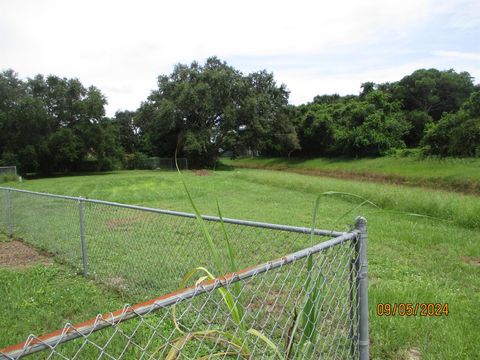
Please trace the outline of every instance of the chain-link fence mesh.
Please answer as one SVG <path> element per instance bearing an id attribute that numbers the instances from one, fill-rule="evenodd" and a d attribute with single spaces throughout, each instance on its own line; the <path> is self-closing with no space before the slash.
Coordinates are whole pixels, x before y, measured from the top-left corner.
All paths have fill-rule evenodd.
<path id="1" fill-rule="evenodd" d="M 225 219 L 224 225 L 234 251 L 238 269 L 250 269 L 227 281 L 222 280 L 188 289 L 102 317 L 75 327 L 68 326 L 53 337 L 31 338 L 13 353 L 9 351 L 7 358 L 16 358 L 13 354 L 27 354 L 38 346 L 49 351 L 39 353 L 41 358 L 96 358 L 193 359 L 217 357 L 227 359 L 274 359 L 356 358 L 358 354 L 359 282 L 360 277 L 359 247 L 355 248 L 358 231 L 346 233 L 315 230 L 313 239 L 309 229 Z M 105 285 L 121 292 L 130 304 L 177 290 L 185 274 L 195 268 L 204 267 L 217 276 L 223 271 L 215 267 L 211 252 L 195 217 L 189 214 L 90 200 L 0 188 L 0 229 L 53 254 L 61 260 Z M 205 217 L 208 229 L 225 265 L 229 259 L 221 222 L 215 217 Z M 320 244 L 320 234 L 334 237 L 335 246 Z M 314 313 L 305 314 L 306 304 L 314 307 Z M 282 260 L 267 263 L 276 257 Z M 215 287 L 225 286 L 223 292 Z M 306 257 L 312 253 L 311 263 Z"/>
<path id="2" fill-rule="evenodd" d="M 61 331 L 39 338 L 31 336 L 24 344 L 2 350 L 5 357 L 13 359 L 34 351 L 45 350 L 37 354 L 42 358 L 55 359 L 208 359 L 213 358 L 234 359 L 350 359 L 358 357 L 357 337 L 358 317 L 358 284 L 357 280 L 358 256 L 354 240 L 357 234 L 351 233 L 330 241 L 329 247 L 321 244 L 274 261 L 245 270 L 232 275 L 201 283 L 151 301 L 98 317 L 90 321 L 74 326 L 68 325 Z"/>
<path id="3" fill-rule="evenodd" d="M 0 231 L 7 233 L 9 232 L 8 225 L 9 201 L 8 203 L 8 200 L 9 192 L 5 191 L 0 191 Z"/>
<path id="4" fill-rule="evenodd" d="M 25 193 L 10 191 L 9 194 L 11 201 L 11 227 L 14 237 L 19 238 L 39 249 L 46 251 L 78 269 L 81 269 L 82 257 L 79 229 L 79 222 L 78 203 L 60 198 L 43 196 L 39 196 L 35 194 Z"/>
<path id="5" fill-rule="evenodd" d="M 0 176 L 7 175 L 11 175 L 15 176 L 17 175 L 17 171 L 16 166 L 0 166 Z"/>
<path id="6" fill-rule="evenodd" d="M 7 233 L 10 226 L 13 230 L 14 236 L 22 239 L 40 249 L 53 254 L 80 272 L 84 272 L 106 285 L 124 294 L 128 300 L 134 302 L 177 289 L 182 278 L 194 267 L 204 266 L 214 273 L 218 273 L 201 229 L 194 217 L 158 212 L 153 209 L 141 209 L 82 199 L 56 196 L 47 196 L 29 192 L 0 189 L 0 199 L 11 197 L 11 225 L 7 217 L 3 230 Z M 241 268 L 255 265 L 311 245 L 309 230 L 294 232 L 289 226 L 282 229 L 267 227 L 247 226 L 242 223 L 225 222 L 224 225 Z M 220 222 L 215 220 L 205 221 L 216 247 L 223 259 L 227 259 L 227 248 Z M 4 204 L 2 211 L 8 213 L 8 203 Z M 81 232 L 81 222 L 84 230 L 83 239 Z M 81 221 L 79 212 L 83 212 L 83 221 Z M 84 240 L 84 252 L 82 252 L 82 240 Z"/>
<path id="7" fill-rule="evenodd" d="M 135 160 L 132 165 L 134 168 L 141 169 L 163 169 L 161 170 L 176 169 L 177 164 L 180 169 L 188 169 L 188 158 L 169 158 L 151 157 L 147 157 L 149 158 L 137 159 Z"/>

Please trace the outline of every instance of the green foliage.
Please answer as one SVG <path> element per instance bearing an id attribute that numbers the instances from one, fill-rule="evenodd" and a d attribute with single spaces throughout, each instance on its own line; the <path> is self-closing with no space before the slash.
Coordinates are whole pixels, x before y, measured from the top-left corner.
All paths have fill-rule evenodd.
<path id="1" fill-rule="evenodd" d="M 121 147 L 126 154 L 132 154 L 138 151 L 140 151 L 141 147 L 139 132 L 139 130 L 136 124 L 136 117 L 137 113 L 132 111 L 117 111 L 114 118 L 112 120 L 116 127 L 118 132 L 118 142 Z"/>
<path id="2" fill-rule="evenodd" d="M 148 160 L 148 156 L 145 154 L 141 152 L 137 152 L 130 154 L 126 154 L 124 155 L 123 164 L 124 168 L 127 169 L 131 170 L 136 169 L 143 169 Z"/>
<path id="3" fill-rule="evenodd" d="M 410 111 L 405 111 L 406 120 L 411 126 L 410 130 L 406 136 L 404 137 L 406 145 L 409 147 L 418 147 L 423 138 L 426 130 L 433 122 L 433 118 L 426 112 L 419 110 L 414 110 Z"/>
<path id="4" fill-rule="evenodd" d="M 305 156 L 377 156 L 398 148 L 419 146 L 428 130 L 432 149 L 429 153 L 444 156 L 449 155 L 476 154 L 471 145 L 464 146 L 457 141 L 454 145 L 451 141 L 440 150 L 432 142 L 440 143 L 449 137 L 448 131 L 443 135 L 437 134 L 433 135 L 431 130 L 444 113 L 453 113 L 459 110 L 474 89 L 472 78 L 467 72 L 457 73 L 453 70 L 441 71 L 434 69 L 420 69 L 394 83 L 376 84 L 372 82 L 362 83 L 362 90 L 359 96 L 350 95 L 342 97 L 337 94 L 331 95 L 315 96 L 313 103 L 300 106 L 297 118 L 293 120 L 300 139 L 301 154 Z M 470 130 L 475 134 L 478 127 L 474 120 L 463 125 L 450 119 L 447 124 L 441 126 L 457 133 L 456 137 L 465 136 Z M 476 135 L 471 135 L 467 141 L 471 143 L 478 142 Z M 432 140 L 435 136 L 438 140 Z"/>
<path id="5" fill-rule="evenodd" d="M 272 74 L 262 71 L 245 76 L 237 70 L 212 56 L 203 66 L 195 62 L 190 65 L 178 64 L 170 76 L 159 76 L 158 81 L 158 89 L 153 91 L 146 102 L 142 104 L 136 121 L 148 154 L 159 156 L 171 156 L 176 150 L 180 156 L 187 156 L 192 164 L 212 166 L 216 163 L 221 150 L 230 150 L 243 151 L 247 149 L 263 151 L 287 152 L 298 147 L 295 131 L 287 116 L 288 94 L 284 86 L 277 86 Z"/>
<path id="6" fill-rule="evenodd" d="M 0 175 L 0 183 L 5 182 L 11 182 L 18 181 L 18 176 L 14 174 L 3 174 L 5 175 Z"/>
<path id="7" fill-rule="evenodd" d="M 393 93 L 396 98 L 403 102 L 405 109 L 410 111 L 419 110 L 428 113 L 437 122 L 444 112 L 452 112 L 457 111 L 465 100 L 467 100 L 470 94 L 474 89 L 472 78 L 469 73 L 465 72 L 457 73 L 452 69 L 447 71 L 440 71 L 436 69 L 420 69 L 401 79 L 393 88 Z"/>
<path id="8" fill-rule="evenodd" d="M 463 106 L 461 110 L 456 113 L 448 114 L 444 114 L 437 124 L 431 124 L 427 129 L 426 134 L 422 142 L 425 147 L 426 154 L 445 156 L 461 156 L 480 157 L 480 92 L 474 92 Z"/>
<path id="9" fill-rule="evenodd" d="M 81 170 L 82 164 L 88 161 L 93 164 L 92 170 L 104 170 L 114 168 L 119 155 L 119 148 L 116 144 L 115 128 L 104 118 L 106 99 L 96 87 L 85 88 L 77 79 L 60 78 L 52 75 L 45 77 L 39 75 L 25 81 L 20 80 L 12 70 L 0 72 L 0 93 L 4 96 L 0 102 L 0 154 L 2 162 L 14 160 L 20 173 L 35 172 L 46 173 Z"/>
<path id="10" fill-rule="evenodd" d="M 352 98 L 330 102 L 315 103 L 306 106 L 299 111 L 304 114 L 299 122 L 298 131 L 304 155 L 319 155 L 323 154 L 334 155 L 365 156 L 380 155 L 392 148 L 404 147 L 405 145 L 402 139 L 408 131 L 410 126 L 400 109 L 400 103 L 392 101 L 389 95 L 380 91 L 372 90 L 367 94 L 358 98 Z"/>
<path id="11" fill-rule="evenodd" d="M 170 75 L 158 76 L 158 86 L 136 111 L 118 111 L 112 119 L 105 118 L 106 99 L 97 87 L 84 87 L 80 80 L 38 75 L 23 82 L 13 70 L 0 72 L 0 162 L 15 163 L 20 173 L 37 173 L 48 174 L 56 172 L 110 170 L 123 166 L 131 167 L 130 154 L 143 153 L 149 156 L 172 157 L 175 152 L 188 159 L 192 166 L 215 166 L 220 155 L 226 151 L 238 155 L 250 154 L 269 156 L 338 156 L 359 157 L 376 156 L 406 147 L 426 146 L 426 154 L 445 156 L 478 156 L 478 117 L 468 108 L 474 106 L 468 96 L 478 89 L 469 73 L 431 69 L 420 69 L 396 82 L 380 84 L 364 82 L 359 95 L 341 96 L 337 94 L 316 96 L 311 103 L 296 107 L 288 104 L 289 93 L 285 85 L 276 83 L 273 74 L 263 70 L 246 75 L 213 56 L 202 65 L 194 62 L 189 65 L 177 64 Z"/>

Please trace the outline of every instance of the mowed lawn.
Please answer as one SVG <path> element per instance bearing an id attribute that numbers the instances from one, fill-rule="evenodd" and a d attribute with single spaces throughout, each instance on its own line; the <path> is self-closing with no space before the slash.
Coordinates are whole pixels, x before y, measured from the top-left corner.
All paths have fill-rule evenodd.
<path id="1" fill-rule="evenodd" d="M 480 198 L 461 194 L 420 188 L 317 177 L 263 170 L 236 169 L 229 171 L 205 172 L 185 171 L 184 177 L 201 212 L 215 216 L 217 198 L 224 216 L 229 217 L 310 227 L 314 200 L 318 194 L 329 191 L 353 193 L 369 199 L 379 207 L 365 206 L 340 219 L 338 218 L 359 204 L 359 199 L 349 196 L 330 195 L 322 197 L 317 228 L 345 230 L 357 214 L 368 218 L 369 234 L 369 290 L 371 353 L 375 359 L 406 359 L 419 352 L 422 359 L 476 359 L 480 351 L 480 311 Z M 17 184 L 5 184 L 24 189 L 93 198 L 175 210 L 192 211 L 178 175 L 174 172 L 146 171 L 126 171 L 107 174 L 50 178 L 27 181 Z M 376 309 L 378 303 L 448 303 L 449 315 L 440 317 L 423 317 L 377 316 Z M 52 306 L 41 306 L 43 313 L 39 315 L 38 307 L 32 308 L 32 316 L 45 324 L 58 324 L 59 316 L 69 321 L 71 316 L 54 305 L 62 298 L 49 301 L 50 291 L 37 295 Z M 21 297 L 2 296 L 5 310 L 0 313 L 3 329 L 24 321 L 26 314 L 21 319 L 13 315 Z M 110 304 L 118 304 L 121 299 L 105 291 L 97 309 L 76 307 L 74 319 L 92 317 L 95 312 L 105 312 Z M 17 279 L 5 290 L 9 295 L 24 276 L 34 276 L 26 271 L 1 270 L 4 277 Z M 79 286 L 92 287 L 91 282 L 77 281 L 75 275 L 46 270 L 50 277 L 65 276 Z M 19 340 L 20 332 L 2 332 L 0 347 Z M 35 328 L 35 321 L 30 321 L 33 332 L 51 327 L 42 324 Z"/>

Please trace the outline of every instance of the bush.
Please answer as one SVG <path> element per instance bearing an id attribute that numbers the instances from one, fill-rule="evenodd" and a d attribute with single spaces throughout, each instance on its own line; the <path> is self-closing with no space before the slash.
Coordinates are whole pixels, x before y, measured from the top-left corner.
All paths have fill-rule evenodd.
<path id="1" fill-rule="evenodd" d="M 19 177 L 17 175 L 13 174 L 5 174 L 0 176 L 0 183 L 3 182 L 11 182 L 18 181 L 19 179 Z"/>
<path id="2" fill-rule="evenodd" d="M 125 154 L 123 162 L 123 166 L 124 168 L 129 170 L 138 169 L 145 169 L 146 164 L 148 160 L 148 156 L 145 154 L 141 152 L 136 152 L 129 154 Z"/>
<path id="3" fill-rule="evenodd" d="M 389 150 L 384 154 L 387 156 L 395 158 L 405 158 L 409 157 L 412 158 L 419 159 L 424 157 L 423 150 L 420 148 L 393 148 Z"/>

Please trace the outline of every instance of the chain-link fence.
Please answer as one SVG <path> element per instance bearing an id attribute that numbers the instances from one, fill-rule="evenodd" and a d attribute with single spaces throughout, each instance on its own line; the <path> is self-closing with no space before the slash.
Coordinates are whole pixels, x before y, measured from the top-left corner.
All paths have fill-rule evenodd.
<path id="1" fill-rule="evenodd" d="M 0 177 L 2 177 L 8 175 L 17 176 L 17 171 L 16 166 L 0 166 Z"/>
<path id="2" fill-rule="evenodd" d="M 48 358 L 100 358 L 193 359 L 217 357 L 224 358 L 266 359 L 363 358 L 368 358 L 368 315 L 366 311 L 366 229 L 362 221 L 350 232 L 315 230 L 313 247 L 310 229 L 229 219 L 224 219 L 225 228 L 233 247 L 238 268 L 248 269 L 215 280 L 205 281 L 156 299 L 106 315 L 75 326 L 68 325 L 61 331 L 38 338 L 32 337 L 18 346 L 1 350 L 6 358 L 15 358 L 44 348 Z M 103 201 L 45 194 L 0 187 L 0 229 L 55 255 L 81 272 L 122 293 L 133 302 L 151 298 L 158 294 L 175 291 L 186 274 L 194 268 L 204 267 L 214 274 L 221 274 L 221 269 L 216 268 L 195 217 L 191 214 L 112 203 Z M 219 218 L 205 216 L 206 223 L 222 259 L 226 262 L 228 257 Z M 331 236 L 331 240 L 320 243 L 318 236 Z"/>
<path id="3" fill-rule="evenodd" d="M 162 170 L 169 169 L 176 169 L 177 164 L 180 169 L 188 169 L 188 158 L 167 158 L 153 157 L 149 157 L 141 160 L 138 160 L 135 164 L 135 168 L 142 169 L 164 169 Z"/>

